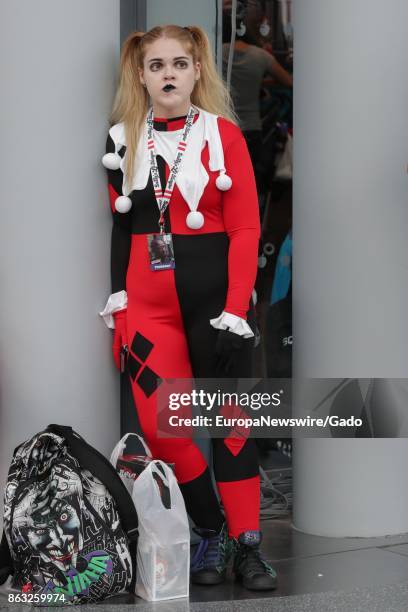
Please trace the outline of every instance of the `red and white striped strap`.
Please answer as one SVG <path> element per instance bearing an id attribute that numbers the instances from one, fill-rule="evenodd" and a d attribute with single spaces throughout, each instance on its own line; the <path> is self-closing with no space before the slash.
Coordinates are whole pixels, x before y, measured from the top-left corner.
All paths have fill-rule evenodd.
<path id="1" fill-rule="evenodd" d="M 169 204 L 175 184 L 175 180 L 180 167 L 182 158 L 187 146 L 187 138 L 193 124 L 195 110 L 193 106 L 190 106 L 183 129 L 182 137 L 178 145 L 176 155 L 167 182 L 165 190 L 163 192 L 157 163 L 153 135 L 153 108 L 150 109 L 147 116 L 147 143 L 150 165 L 150 169 L 156 201 L 160 212 L 159 227 L 162 234 L 164 231 L 164 214 Z"/>

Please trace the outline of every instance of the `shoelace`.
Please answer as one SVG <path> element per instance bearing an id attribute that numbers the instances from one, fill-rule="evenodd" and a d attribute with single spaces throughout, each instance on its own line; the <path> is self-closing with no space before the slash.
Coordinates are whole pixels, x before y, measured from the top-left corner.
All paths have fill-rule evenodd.
<path id="1" fill-rule="evenodd" d="M 205 567 L 216 567 L 220 557 L 220 552 L 219 547 L 221 534 L 218 534 L 210 538 L 204 538 L 201 540 L 191 563 L 191 569 L 195 570 L 204 568 Z"/>
<path id="2" fill-rule="evenodd" d="M 269 565 L 267 563 L 263 558 L 258 548 L 247 546 L 241 544 L 242 549 L 242 558 L 239 564 L 240 566 L 245 560 L 246 569 L 248 573 L 252 575 L 265 572 L 269 573 L 273 572 L 272 568 L 269 569 Z"/>

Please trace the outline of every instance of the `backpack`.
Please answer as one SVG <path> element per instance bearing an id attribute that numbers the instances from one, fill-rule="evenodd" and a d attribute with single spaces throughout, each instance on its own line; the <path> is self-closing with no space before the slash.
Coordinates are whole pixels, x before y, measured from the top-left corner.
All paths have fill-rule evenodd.
<path id="1" fill-rule="evenodd" d="M 70 605 L 95 602 L 134 589 L 138 519 L 132 498 L 111 463 L 69 426 L 50 425 L 45 429 L 20 445 L 14 451 L 4 493 L 4 529 L 0 547 L 0 585 L 12 576 L 10 586 L 22 592 L 21 601 L 37 604 Z"/>

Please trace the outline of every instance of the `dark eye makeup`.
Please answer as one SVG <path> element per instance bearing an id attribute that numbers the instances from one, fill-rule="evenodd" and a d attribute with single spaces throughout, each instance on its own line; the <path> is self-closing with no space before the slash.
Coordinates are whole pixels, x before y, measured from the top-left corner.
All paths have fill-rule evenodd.
<path id="1" fill-rule="evenodd" d="M 164 64 L 160 61 L 154 60 L 156 61 L 151 62 L 148 68 L 152 71 L 158 71 L 163 65 Z M 188 61 L 183 59 L 179 59 L 174 61 L 174 65 L 179 68 L 183 69 L 188 67 Z"/>

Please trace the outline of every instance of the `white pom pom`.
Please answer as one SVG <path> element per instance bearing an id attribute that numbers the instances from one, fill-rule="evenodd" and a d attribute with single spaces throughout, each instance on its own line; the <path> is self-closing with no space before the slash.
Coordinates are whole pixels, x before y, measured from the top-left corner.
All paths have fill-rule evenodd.
<path id="1" fill-rule="evenodd" d="M 120 168 L 121 158 L 117 153 L 107 153 L 102 157 L 102 162 L 105 168 L 112 170 L 116 170 Z"/>
<path id="2" fill-rule="evenodd" d="M 204 219 L 203 214 L 197 211 L 192 211 L 187 215 L 186 220 L 187 226 L 191 229 L 200 229 L 204 224 Z"/>
<path id="3" fill-rule="evenodd" d="M 132 206 L 132 202 L 130 198 L 126 196 L 119 196 L 115 201 L 115 209 L 120 213 L 126 213 L 130 210 Z"/>
<path id="4" fill-rule="evenodd" d="M 232 179 L 227 175 L 223 172 L 220 172 L 220 173 L 216 180 L 216 186 L 219 190 L 224 191 L 228 190 L 231 188 L 232 184 Z"/>

